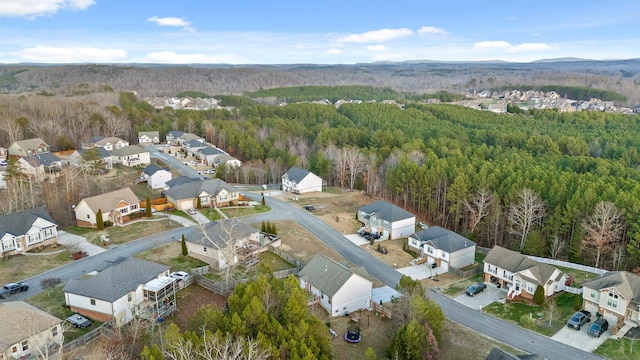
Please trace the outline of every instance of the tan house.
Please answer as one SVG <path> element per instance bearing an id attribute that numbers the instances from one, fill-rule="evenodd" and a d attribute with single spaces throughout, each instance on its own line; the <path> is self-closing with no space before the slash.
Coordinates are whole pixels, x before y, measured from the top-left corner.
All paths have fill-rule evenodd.
<path id="1" fill-rule="evenodd" d="M 55 317 L 23 301 L 0 302 L 0 348 L 0 359 L 5 359 L 44 358 L 53 358 L 61 348 L 64 340 L 62 329 L 62 320 Z"/>
<path id="2" fill-rule="evenodd" d="M 224 207 L 235 204 L 239 201 L 239 190 L 220 179 L 216 179 L 206 180 L 198 180 L 188 181 L 179 185 L 174 186 L 165 192 L 168 202 L 173 203 L 176 209 L 180 210 L 184 210 L 197 207 L 199 198 L 200 207 Z"/>
<path id="3" fill-rule="evenodd" d="M 136 213 L 140 212 L 140 201 L 129 187 L 88 198 L 82 199 L 74 209 L 77 227 L 97 228 L 96 215 L 100 209 L 102 213 L 103 222 L 110 221 L 115 225 L 123 224 L 129 221 L 132 213 Z"/>
<path id="4" fill-rule="evenodd" d="M 118 164 L 129 167 L 144 166 L 151 164 L 150 157 L 150 152 L 138 145 L 130 145 L 117 149 L 112 152 L 112 161 L 114 164 Z"/>
<path id="5" fill-rule="evenodd" d="M 21 157 L 38 154 L 47 153 L 50 151 L 49 145 L 39 138 L 33 138 L 35 139 L 30 139 L 15 141 L 11 144 L 7 150 L 9 156 L 14 156 Z"/>
<path id="6" fill-rule="evenodd" d="M 103 138 L 95 142 L 94 145 L 96 147 L 100 147 L 104 148 L 108 151 L 111 152 L 115 150 L 120 149 L 126 146 L 129 146 L 129 142 L 120 138 L 116 137 L 106 137 L 108 138 Z"/>
<path id="7" fill-rule="evenodd" d="M 138 143 L 141 145 L 146 145 L 159 144 L 160 142 L 160 136 L 159 131 L 142 131 L 138 133 Z"/>
<path id="8" fill-rule="evenodd" d="M 499 246 L 495 246 L 484 259 L 484 274 L 483 281 L 487 282 L 491 282 L 507 288 L 508 292 L 507 296 L 512 299 L 520 295 L 525 298 L 532 299 L 538 286 L 542 286 L 546 297 L 563 290 L 567 276 L 557 268 L 551 265 L 537 262 L 520 253 Z"/>
<path id="9" fill-rule="evenodd" d="M 221 269 L 225 268 L 229 265 L 234 266 L 239 262 L 238 250 L 244 246 L 250 244 L 259 244 L 259 230 L 237 220 L 233 219 L 227 219 L 205 224 L 202 229 L 199 227 L 193 227 L 185 233 L 185 240 L 189 255 L 200 259 L 207 262 L 217 269 Z"/>
<path id="10" fill-rule="evenodd" d="M 610 271 L 599 276 L 583 284 L 583 308 L 589 311 L 593 314 L 598 313 L 608 321 L 611 328 L 622 322 L 629 324 L 634 327 L 638 326 L 640 306 L 640 276 L 629 272 L 619 271 Z"/>
<path id="11" fill-rule="evenodd" d="M 20 254 L 40 246 L 51 245 L 57 243 L 57 225 L 48 213 L 43 206 L 31 209 L 13 213 L 0 217 L 0 258 L 11 255 Z"/>

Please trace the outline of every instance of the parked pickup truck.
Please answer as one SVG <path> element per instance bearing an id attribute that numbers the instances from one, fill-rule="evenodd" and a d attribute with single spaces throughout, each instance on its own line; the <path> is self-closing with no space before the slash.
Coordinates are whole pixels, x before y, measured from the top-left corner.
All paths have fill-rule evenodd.
<path id="1" fill-rule="evenodd" d="M 576 312 L 569 320 L 567 324 L 568 327 L 573 328 L 580 330 L 581 326 L 585 324 L 586 323 L 590 322 L 591 313 L 589 311 L 585 310 L 581 310 L 581 311 Z"/>

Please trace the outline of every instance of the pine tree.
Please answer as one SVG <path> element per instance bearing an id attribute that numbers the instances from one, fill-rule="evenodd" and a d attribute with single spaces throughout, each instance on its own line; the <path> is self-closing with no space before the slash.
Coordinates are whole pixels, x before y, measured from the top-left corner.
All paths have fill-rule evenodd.
<path id="1" fill-rule="evenodd" d="M 266 225 L 264 219 L 261 224 L 261 232 L 265 233 L 266 231 Z"/>
<path id="2" fill-rule="evenodd" d="M 145 216 L 149 218 L 152 217 L 151 202 L 150 198 L 148 195 L 146 198 L 146 205 L 145 212 Z"/>
<path id="3" fill-rule="evenodd" d="M 102 209 L 99 209 L 96 215 L 96 226 L 97 230 L 104 230 L 104 225 L 103 216 L 101 210 Z"/>
<path id="4" fill-rule="evenodd" d="M 261 205 L 265 206 L 263 205 L 266 205 L 265 196 L 263 195 L 262 194 Z"/>
<path id="5" fill-rule="evenodd" d="M 277 229 L 275 224 L 272 224 L 272 230 L 271 228 L 272 232 L 270 232 L 274 235 L 277 235 Z"/>
<path id="6" fill-rule="evenodd" d="M 181 238 L 182 254 L 183 256 L 187 256 L 188 255 L 188 251 L 186 243 L 185 235 L 183 234 Z"/>
<path id="7" fill-rule="evenodd" d="M 201 209 L 202 207 L 201 202 L 201 198 L 199 197 L 197 197 L 197 202 L 196 207 L 197 209 Z"/>
<path id="8" fill-rule="evenodd" d="M 533 300 L 535 304 L 540 305 L 544 304 L 545 298 L 544 289 L 543 287 L 539 285 L 536 289 L 534 295 Z"/>

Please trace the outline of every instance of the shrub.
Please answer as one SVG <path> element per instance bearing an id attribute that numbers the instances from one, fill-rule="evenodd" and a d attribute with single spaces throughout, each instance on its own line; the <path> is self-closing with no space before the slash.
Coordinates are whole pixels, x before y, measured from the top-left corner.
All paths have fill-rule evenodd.
<path id="1" fill-rule="evenodd" d="M 535 321 L 531 316 L 530 314 L 524 314 L 526 315 L 522 315 L 519 320 L 519 324 L 523 327 L 527 328 L 531 328 L 535 326 Z"/>
<path id="2" fill-rule="evenodd" d="M 535 304 L 540 305 L 544 304 L 545 300 L 545 296 L 543 287 L 541 286 L 537 286 L 537 287 L 534 294 L 533 300 Z"/>
<path id="3" fill-rule="evenodd" d="M 573 307 L 575 311 L 579 311 L 582 307 L 582 299 L 581 295 L 578 294 L 574 295 L 573 306 Z"/>

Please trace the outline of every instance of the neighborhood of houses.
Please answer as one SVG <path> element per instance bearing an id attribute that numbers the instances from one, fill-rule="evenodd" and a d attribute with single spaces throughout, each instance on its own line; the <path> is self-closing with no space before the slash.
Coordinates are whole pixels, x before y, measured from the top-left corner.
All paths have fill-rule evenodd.
<path id="1" fill-rule="evenodd" d="M 140 175 L 135 182 L 146 182 L 148 187 L 163 190 L 164 197 L 150 205 L 159 213 L 168 208 L 188 211 L 195 208 L 213 209 L 239 205 L 248 202 L 239 189 L 217 178 L 172 177 L 171 171 L 151 162 L 150 153 L 144 146 L 161 144 L 158 132 L 140 132 L 138 145 L 131 145 L 123 139 L 94 137 L 83 142 L 83 149 L 75 151 L 64 162 L 49 152 L 49 146 L 40 139 L 16 141 L 5 150 L 5 155 L 19 162 L 26 175 L 37 177 L 54 173 L 63 166 L 110 168 L 114 166 L 140 167 Z M 582 295 L 582 308 L 607 320 L 612 336 L 638 326 L 640 303 L 640 276 L 629 272 L 605 272 L 583 284 L 581 288 L 571 287 L 571 279 L 555 265 L 496 245 L 488 251 L 482 266 L 476 266 L 484 284 L 503 291 L 502 300 L 533 299 L 537 289 L 541 288 L 546 298 L 563 291 Z M 135 258 L 117 258 L 103 263 L 92 272 L 68 281 L 63 288 L 65 305 L 81 317 L 102 322 L 110 322 L 117 328 L 137 318 L 156 321 L 169 315 L 179 307 L 176 293 L 188 283 L 171 276 L 169 266 Z M 421 226 L 415 215 L 387 201 L 378 200 L 362 206 L 357 211 L 357 219 L 372 242 L 406 238 L 407 248 L 418 255 L 411 266 L 421 269 L 423 276 L 417 279 L 429 278 L 435 273 L 459 272 L 474 266 L 478 249 L 473 241 L 439 226 Z M 374 288 L 375 281 L 364 268 L 352 268 L 318 253 L 297 274 L 300 286 L 310 294 L 310 304 L 318 304 L 333 317 L 350 315 L 365 310 L 385 311 L 383 304 L 400 295 L 389 287 Z M 223 219 L 191 228 L 184 236 L 189 255 L 207 261 L 215 272 L 237 265 L 250 268 L 258 262 L 256 254 L 278 244 L 277 239 L 237 219 Z M 3 319 L 18 316 L 31 319 L 37 331 L 24 332 L 18 322 L 0 321 L 0 359 L 26 356 L 45 346 L 62 346 L 62 319 L 58 319 L 22 301 L 12 301 L 8 298 L 0 302 L 0 315 Z M 0 216 L 0 259 L 58 243 L 58 226 L 44 207 L 40 207 Z M 86 228 L 98 228 L 101 221 L 120 226 L 136 220 L 146 211 L 146 200 L 139 199 L 126 183 L 121 189 L 81 199 L 74 208 L 76 226 Z M 240 161 L 192 134 L 172 130 L 166 137 L 166 143 L 177 146 L 206 165 L 224 164 L 241 167 Z M 298 195 L 325 190 L 327 181 L 305 169 L 294 167 L 282 174 L 282 192 Z"/>

